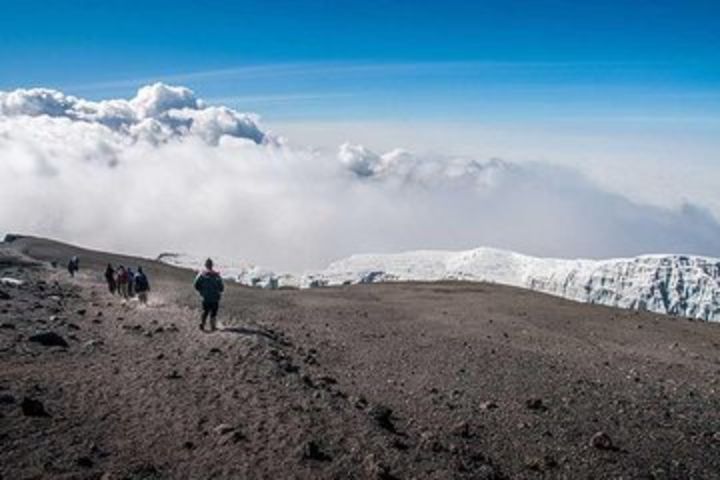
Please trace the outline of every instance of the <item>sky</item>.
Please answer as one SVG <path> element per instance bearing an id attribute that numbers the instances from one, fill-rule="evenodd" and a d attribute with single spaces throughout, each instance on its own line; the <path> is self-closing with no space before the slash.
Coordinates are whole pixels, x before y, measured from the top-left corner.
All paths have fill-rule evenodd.
<path id="1" fill-rule="evenodd" d="M 583 178 L 577 181 L 600 192 L 619 196 L 635 205 L 678 213 L 690 205 L 720 220 L 720 195 L 715 190 L 720 174 L 720 43 L 720 3 L 711 1 L 466 1 L 422 2 L 388 1 L 151 1 L 0 1 L 0 91 L 43 87 L 92 102 L 134 98 L 139 88 L 158 82 L 187 87 L 207 105 L 254 113 L 259 129 L 284 141 L 289 148 L 335 159 L 339 145 L 359 143 L 381 156 L 401 147 L 424 161 L 462 157 L 483 160 L 498 158 L 514 164 L 566 169 Z M 541 254 L 598 256 L 635 253 L 658 248 L 684 248 L 713 255 L 715 245 L 630 243 L 607 248 L 563 244 L 562 249 L 517 241 L 517 233 L 491 238 L 473 231 L 436 238 L 418 223 L 419 241 L 399 241 L 389 232 L 386 241 L 346 243 L 327 256 L 349 254 L 362 247 L 385 250 L 427 246 L 449 248 L 491 242 Z M 78 232 L 53 230 L 40 205 L 34 222 L 16 225 L 79 239 Z M 6 107 L 8 151 L 17 152 L 18 118 Z M 288 263 L 319 263 L 330 259 L 317 254 L 312 261 Z M 9 215 L 1 219 L 13 229 L 18 222 Z M 148 252 L 159 244 L 131 247 Z M 458 202 L 466 208 L 474 202 L 469 198 Z M 217 247 L 230 255 L 226 244 Z"/>
<path id="2" fill-rule="evenodd" d="M 25 1 L 3 0 L 0 36 L 0 89 L 40 85 L 92 97 L 131 95 L 142 84 L 157 79 L 176 80 L 200 92 L 206 98 L 216 97 L 236 106 L 267 107 L 267 118 L 413 119 L 420 115 L 468 121 L 491 113 L 500 121 L 538 119 L 647 121 L 654 116 L 656 122 L 692 122 L 717 121 L 720 79 L 720 31 L 717 27 L 720 5 L 712 1 L 612 1 L 595 2 L 555 1 L 413 2 L 391 1 L 206 1 L 200 6 L 192 1 L 45 1 L 39 5 Z"/>

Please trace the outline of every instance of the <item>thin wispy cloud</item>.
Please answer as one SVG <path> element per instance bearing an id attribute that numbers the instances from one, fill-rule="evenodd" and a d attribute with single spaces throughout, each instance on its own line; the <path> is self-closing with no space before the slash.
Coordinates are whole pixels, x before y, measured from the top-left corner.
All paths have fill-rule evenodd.
<path id="1" fill-rule="evenodd" d="M 210 104 L 228 104 L 232 105 L 243 104 L 274 104 L 291 103 L 329 99 L 354 97 L 358 94 L 346 92 L 330 93 L 317 92 L 315 93 L 280 94 L 254 95 L 241 95 L 217 97 L 209 97 L 204 100 Z"/>
<path id="2" fill-rule="evenodd" d="M 515 61 L 473 60 L 468 61 L 380 62 L 298 62 L 244 65 L 223 68 L 181 72 L 163 73 L 115 80 L 63 85 L 65 90 L 86 92 L 99 91 L 110 89 L 134 87 L 158 81 L 173 83 L 227 79 L 247 80 L 271 77 L 275 79 L 309 76 L 334 75 L 342 76 L 364 74 L 378 74 L 397 75 L 419 73 L 446 76 L 485 71 L 520 70 L 530 71 L 535 70 L 559 70 L 602 67 L 625 67 L 644 64 L 633 62 L 599 61 Z"/>

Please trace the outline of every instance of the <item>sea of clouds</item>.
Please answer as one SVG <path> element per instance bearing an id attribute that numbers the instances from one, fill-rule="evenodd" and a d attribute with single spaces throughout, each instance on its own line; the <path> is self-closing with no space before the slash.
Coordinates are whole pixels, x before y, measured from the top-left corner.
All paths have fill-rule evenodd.
<path id="1" fill-rule="evenodd" d="M 455 157 L 449 144 L 447 154 L 424 154 L 398 149 L 382 154 L 349 142 L 332 152 L 310 146 L 294 147 L 261 126 L 257 116 L 206 104 L 187 88 L 156 84 L 142 87 L 134 98 L 90 101 L 47 89 L 23 89 L 0 93 L 0 232 L 29 233 L 52 237 L 92 247 L 153 256 L 164 251 L 218 254 L 284 270 L 318 269 L 334 259 L 356 253 L 431 248 L 454 249 L 493 246 L 535 255 L 601 257 L 674 252 L 716 255 L 720 248 L 720 224 L 704 207 L 685 203 L 671 209 L 633 202 L 624 196 L 607 192 L 576 171 L 540 163 L 516 163 L 509 160 Z"/>

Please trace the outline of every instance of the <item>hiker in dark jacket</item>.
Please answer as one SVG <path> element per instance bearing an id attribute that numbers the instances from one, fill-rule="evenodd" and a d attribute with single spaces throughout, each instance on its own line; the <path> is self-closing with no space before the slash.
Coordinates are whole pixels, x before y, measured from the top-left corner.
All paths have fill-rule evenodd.
<path id="1" fill-rule="evenodd" d="M 108 287 L 110 293 L 114 295 L 116 288 L 115 271 L 111 264 L 108 264 L 105 273 L 105 277 Z"/>
<path id="2" fill-rule="evenodd" d="M 224 289 L 223 281 L 219 273 L 213 270 L 213 263 L 211 259 L 207 259 L 205 263 L 206 269 L 197 276 L 194 282 L 194 287 L 200 294 L 202 298 L 202 312 L 200 329 L 204 331 L 207 318 L 210 315 L 210 323 L 211 331 L 216 331 L 216 319 L 219 307 L 220 298 Z"/>
<path id="3" fill-rule="evenodd" d="M 79 259 L 77 256 L 74 256 L 69 260 L 67 268 L 72 278 L 75 274 L 79 269 Z"/>
<path id="4" fill-rule="evenodd" d="M 139 300 L 141 304 L 147 304 L 148 297 L 148 293 L 150 290 L 150 286 L 149 281 L 147 277 L 142 268 L 143 267 L 138 267 L 137 272 L 134 277 L 134 290 L 137 295 Z"/>

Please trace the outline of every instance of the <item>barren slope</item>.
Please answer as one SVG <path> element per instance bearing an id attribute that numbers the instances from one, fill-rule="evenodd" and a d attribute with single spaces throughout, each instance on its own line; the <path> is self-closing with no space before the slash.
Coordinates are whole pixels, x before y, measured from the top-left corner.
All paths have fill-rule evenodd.
<path id="1" fill-rule="evenodd" d="M 579 304 L 510 287 L 464 283 L 379 284 L 300 291 L 265 291 L 229 285 L 220 314 L 226 329 L 214 334 L 199 332 L 192 273 L 147 261 L 89 252 L 49 241 L 26 238 L 0 246 L 0 275 L 25 280 L 22 286 L 0 285 L 9 298 L 0 300 L 0 475 L 3 480 L 30 478 L 404 478 L 720 478 L 720 329 L 718 325 Z M 151 307 L 125 304 L 105 292 L 100 273 L 107 262 L 145 265 L 154 284 Z M 63 264 L 71 254 L 81 255 L 81 275 L 71 282 L 63 268 L 53 269 L 47 263 L 57 258 Z M 45 347 L 28 339 L 41 331 L 55 331 L 68 342 L 68 347 Z M 37 406 L 32 400 L 41 402 L 49 417 L 28 416 Z"/>

